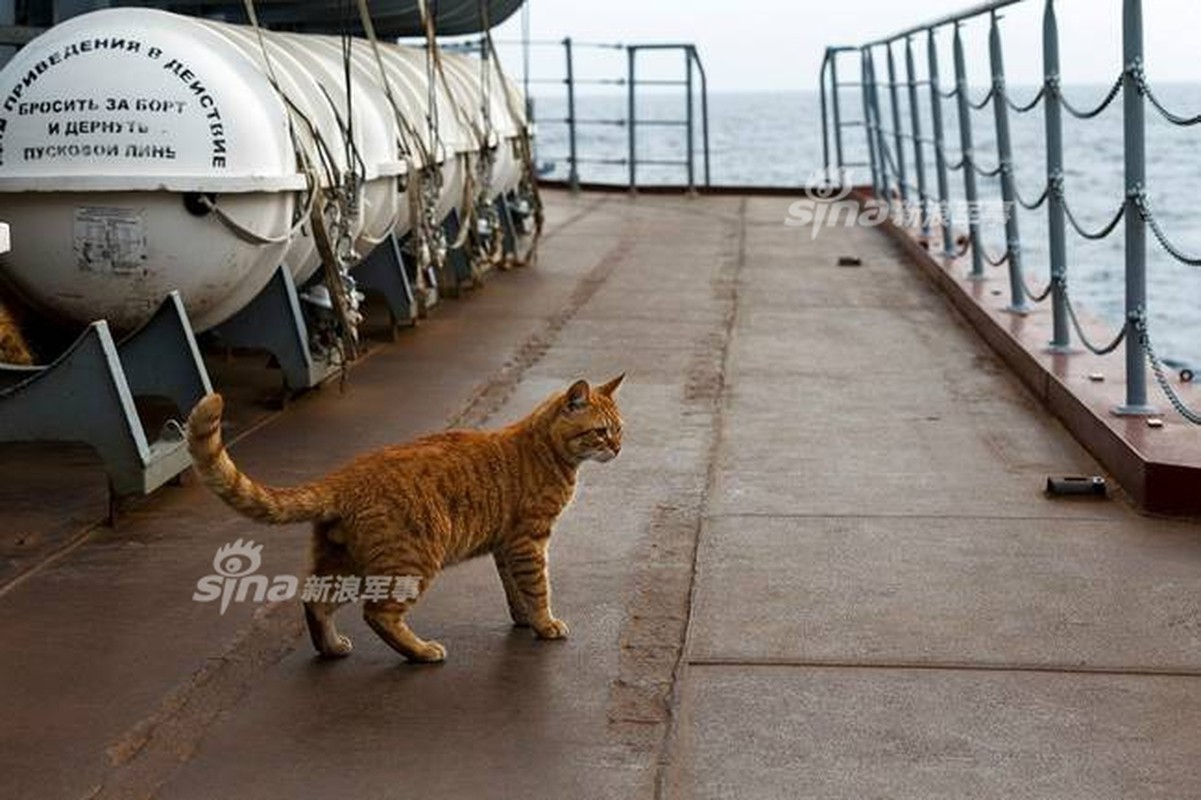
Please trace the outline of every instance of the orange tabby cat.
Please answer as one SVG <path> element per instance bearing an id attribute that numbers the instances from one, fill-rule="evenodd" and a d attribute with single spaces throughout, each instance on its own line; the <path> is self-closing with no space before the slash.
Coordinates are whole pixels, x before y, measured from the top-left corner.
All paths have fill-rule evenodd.
<path id="1" fill-rule="evenodd" d="M 0 363 L 5 363 L 26 366 L 31 366 L 34 362 L 32 353 L 14 317 L 0 299 Z"/>
<path id="2" fill-rule="evenodd" d="M 573 497 L 578 467 L 587 460 L 609 461 L 620 452 L 622 425 L 614 397 L 624 375 L 594 389 L 582 380 L 547 399 L 526 418 L 497 431 L 448 431 L 365 455 L 317 481 L 295 488 L 272 488 L 258 484 L 237 470 L 222 443 L 220 429 L 223 404 L 220 395 L 210 394 L 195 407 L 188 422 L 188 444 L 197 469 L 210 488 L 234 509 L 259 522 L 279 524 L 313 520 L 312 550 L 314 576 L 384 576 L 419 579 L 415 594 L 423 593 L 440 569 L 467 559 L 491 553 L 502 582 L 514 624 L 532 627 L 539 638 L 554 639 L 565 637 L 569 627 L 551 613 L 547 550 L 554 522 Z M 405 614 L 415 599 L 370 600 L 364 604 L 364 619 L 383 640 L 410 661 L 435 662 L 446 658 L 443 645 L 417 637 L 405 623 Z M 352 642 L 337 632 L 333 618 L 342 602 L 305 602 L 306 619 L 314 646 L 325 657 L 349 655 Z"/>

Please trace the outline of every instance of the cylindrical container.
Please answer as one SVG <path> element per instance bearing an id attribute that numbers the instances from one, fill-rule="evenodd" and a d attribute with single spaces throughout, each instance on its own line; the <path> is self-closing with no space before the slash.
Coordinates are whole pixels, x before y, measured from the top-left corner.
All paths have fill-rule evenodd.
<path id="1" fill-rule="evenodd" d="M 437 202 L 438 219 L 464 202 L 465 178 L 480 144 L 474 128 L 482 125 L 479 61 L 446 56 L 449 81 L 436 80 L 433 93 L 439 130 L 430 136 L 428 67 L 424 51 L 381 43 L 378 60 L 368 41 L 353 40 L 348 55 L 340 38 L 266 32 L 148 9 L 104 9 L 71 19 L 30 42 L 0 73 L 0 218 L 12 224 L 13 250 L 0 258 L 0 276 L 41 312 L 75 325 L 104 317 L 116 329 L 131 329 L 147 319 L 170 290 L 179 290 L 197 331 L 222 323 L 249 303 L 283 263 L 299 284 L 313 276 L 321 264 L 308 217 L 314 189 L 353 200 L 346 228 L 355 254 L 362 259 L 391 233 L 404 235 L 411 227 L 410 170 L 436 165 L 443 178 Z M 490 194 L 515 188 L 521 174 L 504 157 L 523 122 L 513 119 L 498 84 L 491 88 L 493 129 L 501 144 Z"/>

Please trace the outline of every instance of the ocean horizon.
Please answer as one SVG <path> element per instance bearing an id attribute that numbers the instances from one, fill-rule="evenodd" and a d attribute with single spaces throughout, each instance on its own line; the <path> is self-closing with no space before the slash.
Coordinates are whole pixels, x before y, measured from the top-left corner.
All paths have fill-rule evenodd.
<path id="1" fill-rule="evenodd" d="M 821 177 L 823 166 L 820 96 L 816 90 L 776 92 L 741 90 L 709 93 L 711 182 L 715 185 L 793 187 L 801 198 L 806 184 Z M 1124 198 L 1122 105 L 1119 99 L 1093 120 L 1077 120 L 1064 114 L 1066 195 L 1074 215 L 1086 229 L 1097 230 L 1109 220 Z M 1201 151 L 1194 129 L 1172 127 L 1147 106 L 1147 187 L 1153 212 L 1174 242 L 1189 254 L 1201 254 L 1201 230 L 1194 215 L 1195 163 Z M 1175 262 L 1148 236 L 1148 305 L 1152 333 L 1160 355 L 1201 365 L 1201 269 Z M 1068 232 L 1069 289 L 1078 307 L 1118 329 L 1124 317 L 1124 239 L 1121 225 L 1109 238 L 1095 243 Z M 1016 182 L 1022 198 L 1037 199 L 1046 184 L 1042 106 L 1024 116 L 1011 112 Z M 567 178 L 566 100 L 562 93 L 534 93 L 538 159 L 550 178 Z M 1027 281 L 1034 290 L 1046 285 L 1049 276 L 1046 208 L 1033 212 L 1018 209 Z M 623 160 L 629 151 L 625 125 L 580 124 L 576 135 L 580 160 Z M 643 126 L 638 133 L 639 158 L 671 160 L 684 158 L 686 137 L 683 127 Z M 579 120 L 625 120 L 627 99 L 623 92 L 578 92 L 575 113 Z M 686 105 L 679 91 L 639 93 L 638 120 L 684 120 Z M 987 171 L 998 164 L 992 106 L 971 113 L 977 163 Z M 1201 112 L 1201 82 L 1164 83 L 1156 91 L 1168 108 L 1186 116 Z M 628 181 L 626 165 L 587 162 L 579 165 L 581 180 L 623 185 Z M 639 166 L 638 181 L 644 184 L 685 184 L 684 166 Z M 1101 84 L 1071 84 L 1062 90 L 1075 108 L 1092 108 L 1110 88 Z M 942 101 L 948 161 L 960 158 L 958 116 L 954 99 Z M 863 128 L 844 129 L 845 155 L 849 162 L 867 161 Z M 1005 249 L 1004 225 L 998 220 L 984 225 L 982 232 L 989 253 L 1000 255 Z M 862 119 L 862 104 L 857 90 L 842 92 L 843 121 Z M 981 202 L 1000 203 L 999 178 L 979 178 Z M 964 202 L 962 172 L 949 173 L 952 205 Z M 1039 87 L 1012 85 L 1009 93 L 1019 105 L 1034 97 Z M 704 181 L 700 149 L 700 103 L 696 103 L 696 181 Z M 927 186 L 935 187 L 933 150 L 925 147 Z M 864 167 L 850 172 L 851 183 L 871 184 L 870 171 Z M 929 91 L 920 94 L 923 125 L 929 126 Z M 905 142 L 905 158 L 914 183 L 912 142 Z M 910 114 L 903 91 L 899 106 L 906 130 Z M 780 220 L 783 225 L 791 199 L 780 198 Z M 884 119 L 892 120 L 886 91 L 881 99 Z M 988 88 L 978 87 L 970 91 L 974 101 L 984 97 Z"/>

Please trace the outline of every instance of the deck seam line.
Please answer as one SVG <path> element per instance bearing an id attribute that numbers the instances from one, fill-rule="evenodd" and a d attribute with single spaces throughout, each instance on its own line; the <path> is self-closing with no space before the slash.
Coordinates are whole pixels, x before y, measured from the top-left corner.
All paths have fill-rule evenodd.
<path id="1" fill-rule="evenodd" d="M 47 569 L 69 556 L 85 544 L 92 540 L 93 536 L 106 524 L 102 520 L 86 524 L 65 543 L 19 574 L 0 587 L 0 599 L 2 599 Z"/>
<path id="2" fill-rule="evenodd" d="M 664 800 L 671 795 L 673 760 L 681 733 L 680 729 L 683 687 L 685 674 L 691 663 L 689 648 L 696 619 L 694 613 L 699 589 L 697 577 L 701 556 L 702 542 L 708 519 L 706 509 L 717 485 L 720 468 L 720 456 L 724 438 L 724 422 L 734 338 L 736 334 L 740 307 L 740 281 L 747 262 L 748 227 L 747 222 L 748 200 L 744 196 L 739 204 L 737 220 L 738 228 L 737 241 L 730 278 L 730 303 L 722 326 L 723 338 L 712 421 L 713 437 L 707 452 L 708 462 L 696 529 L 696 539 L 690 566 L 685 625 L 677 659 L 671 671 L 671 689 L 668 699 L 667 726 L 662 738 L 654 779 L 654 800 Z"/>
<path id="3" fill-rule="evenodd" d="M 1158 668 L 1145 666 L 1101 666 L 1054 664 L 1008 664 L 988 662 L 853 661 L 845 660 L 774 659 L 768 658 L 751 659 L 730 658 L 691 658 L 688 666 L 703 667 L 771 668 L 920 671 L 941 672 L 985 672 L 1143 677 L 1201 678 L 1201 669 Z"/>
<path id="4" fill-rule="evenodd" d="M 818 513 L 720 512 L 705 517 L 711 520 L 734 519 L 768 519 L 829 520 L 838 519 L 851 520 L 855 519 L 872 520 L 929 520 L 952 521 L 1022 522 L 1039 521 L 1062 523 L 1095 523 L 1124 524 L 1124 520 L 1095 516 L 1069 517 L 1031 515 L 1027 516 L 955 514 L 912 514 Z"/>
<path id="5" fill-rule="evenodd" d="M 541 242 L 547 242 L 566 229 L 570 227 L 600 207 L 611 202 L 610 198 L 600 198 L 588 204 L 583 208 L 578 210 L 553 228 L 542 235 Z"/>

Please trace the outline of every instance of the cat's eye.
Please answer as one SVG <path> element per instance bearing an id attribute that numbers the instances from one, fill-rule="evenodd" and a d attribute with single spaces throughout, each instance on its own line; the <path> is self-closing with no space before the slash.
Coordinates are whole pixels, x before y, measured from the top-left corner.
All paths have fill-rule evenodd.
<path id="1" fill-rule="evenodd" d="M 593 429 L 593 433 L 603 436 L 607 436 L 609 433 L 609 427 L 598 427 Z"/>

